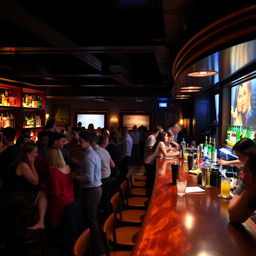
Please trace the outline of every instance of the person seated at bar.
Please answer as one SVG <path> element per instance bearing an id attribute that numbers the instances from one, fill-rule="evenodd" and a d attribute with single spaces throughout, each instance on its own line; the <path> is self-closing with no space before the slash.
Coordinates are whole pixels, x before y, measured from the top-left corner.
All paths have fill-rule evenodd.
<path id="1" fill-rule="evenodd" d="M 156 169 L 156 158 L 159 157 L 177 157 L 181 154 L 180 153 L 179 151 L 175 152 L 168 152 L 167 153 L 165 144 L 168 140 L 168 136 L 166 132 L 162 131 L 158 134 L 156 142 L 152 148 L 150 153 L 146 158 L 144 162 L 144 166 L 146 171 L 147 179 L 146 187 L 149 189 L 152 189 L 154 182 L 155 173 Z"/>
<path id="2" fill-rule="evenodd" d="M 52 148 L 47 151 L 47 161 L 49 168 L 49 176 L 48 197 L 49 201 L 47 213 L 49 226 L 55 228 L 59 227 L 62 224 L 64 207 L 70 203 L 74 202 L 74 198 L 73 181 L 71 175 L 69 166 L 66 164 L 60 149 L 56 148 Z"/>
<path id="3" fill-rule="evenodd" d="M 242 178 L 243 182 L 237 190 L 233 192 L 234 196 L 230 202 L 228 209 L 229 216 L 230 222 L 237 222 L 241 223 L 247 220 L 253 213 L 256 209 L 256 146 L 253 146 L 244 152 L 244 159 L 245 165 L 244 170 L 244 174 Z"/>
<path id="4" fill-rule="evenodd" d="M 228 165 L 230 165 L 242 167 L 244 166 L 244 154 L 243 156 L 244 151 L 253 146 L 255 146 L 255 145 L 254 141 L 248 138 L 243 138 L 237 142 L 233 147 L 232 149 L 238 157 L 238 159 L 227 161 L 222 159 L 218 161 L 218 164 L 223 166 Z"/>
<path id="5" fill-rule="evenodd" d="M 172 151 L 173 152 L 178 150 L 179 148 L 179 144 L 173 140 L 174 138 L 174 134 L 170 131 L 172 130 L 167 130 L 167 134 L 168 138 L 166 145 L 166 151 L 168 152 Z"/>
<path id="6" fill-rule="evenodd" d="M 44 229 L 45 227 L 44 219 L 47 207 L 47 198 L 45 193 L 38 188 L 39 179 L 34 165 L 35 159 L 37 155 L 37 147 L 35 143 L 31 141 L 26 143 L 23 147 L 16 160 L 13 162 L 11 172 L 12 170 L 12 181 L 10 184 L 10 195 L 9 201 L 12 206 L 19 208 L 30 208 L 37 204 L 38 212 L 38 219 L 36 223 L 32 226 L 27 228 L 33 230 Z"/>

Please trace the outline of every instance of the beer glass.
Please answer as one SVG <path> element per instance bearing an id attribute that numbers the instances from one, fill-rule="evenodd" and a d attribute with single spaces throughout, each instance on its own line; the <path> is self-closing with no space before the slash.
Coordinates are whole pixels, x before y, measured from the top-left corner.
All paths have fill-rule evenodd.
<path id="1" fill-rule="evenodd" d="M 220 194 L 218 196 L 219 198 L 226 199 L 230 199 L 232 198 L 231 193 L 230 195 L 231 189 L 230 178 L 225 177 L 221 177 L 221 183 Z"/>

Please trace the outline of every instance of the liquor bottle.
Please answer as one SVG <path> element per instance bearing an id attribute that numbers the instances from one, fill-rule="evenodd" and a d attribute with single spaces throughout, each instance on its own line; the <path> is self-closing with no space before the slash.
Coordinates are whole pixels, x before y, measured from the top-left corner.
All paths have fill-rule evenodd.
<path id="1" fill-rule="evenodd" d="M 217 151 L 215 139 L 214 137 L 211 151 L 211 160 L 212 164 L 217 164 Z"/>
<path id="2" fill-rule="evenodd" d="M 207 157 L 208 157 L 208 148 L 207 135 L 205 138 L 204 148 L 203 146 L 204 154 L 204 158 Z"/>
<path id="3" fill-rule="evenodd" d="M 207 153 L 208 157 L 210 163 L 211 161 L 211 156 L 212 146 L 211 142 L 212 144 L 211 137 L 209 137 L 208 150 L 207 149 L 208 155 Z"/>

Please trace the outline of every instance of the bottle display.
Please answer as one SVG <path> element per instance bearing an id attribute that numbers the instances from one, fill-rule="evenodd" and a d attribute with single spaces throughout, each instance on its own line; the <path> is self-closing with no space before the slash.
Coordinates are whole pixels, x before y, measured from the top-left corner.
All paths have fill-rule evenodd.
<path id="1" fill-rule="evenodd" d="M 33 114 L 29 113 L 25 113 L 24 124 L 23 123 L 23 128 L 33 128 L 40 127 L 42 126 L 41 117 L 38 115 Z"/>
<path id="2" fill-rule="evenodd" d="M 4 128 L 9 127 L 15 128 L 15 120 L 13 114 L 8 112 L 0 112 L 0 128 Z"/>
<path id="3" fill-rule="evenodd" d="M 39 95 L 34 94 L 30 93 L 23 93 L 22 100 L 22 107 L 35 108 L 42 108 L 42 97 Z"/>
<path id="4" fill-rule="evenodd" d="M 14 95 L 13 91 L 9 89 L 4 89 L 0 88 L 0 106 L 9 106 L 14 107 L 12 106 L 17 106 L 17 97 L 15 96 Z"/>
<path id="5" fill-rule="evenodd" d="M 234 146 L 236 142 L 243 138 L 249 138 L 253 140 L 255 140 L 256 138 L 256 129 L 255 127 L 237 126 L 229 126 L 226 133 L 226 139 L 227 145 L 231 146 L 232 147 Z"/>
<path id="6" fill-rule="evenodd" d="M 211 160 L 212 164 L 217 164 L 217 150 L 216 145 L 215 138 L 213 138 L 213 142 L 211 152 Z"/>

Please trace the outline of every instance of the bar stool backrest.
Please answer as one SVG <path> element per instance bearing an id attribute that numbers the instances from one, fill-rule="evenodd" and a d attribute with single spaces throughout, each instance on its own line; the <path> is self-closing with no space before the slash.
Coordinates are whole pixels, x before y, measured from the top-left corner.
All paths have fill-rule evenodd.
<path id="1" fill-rule="evenodd" d="M 106 256 L 110 256 L 110 248 L 109 241 L 114 241 L 112 242 L 116 243 L 116 234 L 115 230 L 116 220 L 114 213 L 112 213 L 105 221 L 103 225 L 103 230 L 104 244 L 106 255 Z"/>
<path id="2" fill-rule="evenodd" d="M 80 235 L 75 242 L 74 246 L 73 247 L 73 256 L 80 256 L 91 255 L 91 241 L 90 232 L 89 228 L 86 228 Z"/>
<path id="3" fill-rule="evenodd" d="M 122 220 L 122 213 L 123 207 L 122 203 L 123 204 L 121 196 L 119 192 L 116 192 L 111 198 L 110 203 L 111 201 L 112 208 L 115 215 L 119 215 L 121 220 Z"/>
<path id="4" fill-rule="evenodd" d="M 129 189 L 128 182 L 129 181 L 123 181 L 120 185 L 120 193 L 123 200 L 124 205 L 127 205 L 128 203 L 128 199 L 130 191 Z"/>

